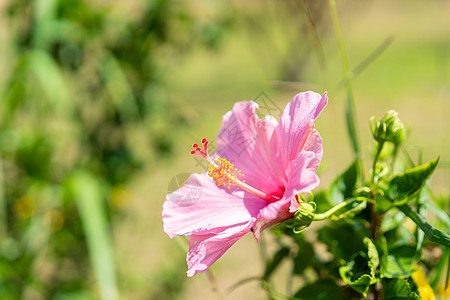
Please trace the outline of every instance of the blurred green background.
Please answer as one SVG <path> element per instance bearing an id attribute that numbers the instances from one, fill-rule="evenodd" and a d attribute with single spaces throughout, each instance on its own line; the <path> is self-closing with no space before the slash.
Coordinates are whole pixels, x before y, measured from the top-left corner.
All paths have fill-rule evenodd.
<path id="1" fill-rule="evenodd" d="M 227 295 L 226 289 L 240 279 L 261 274 L 258 245 L 251 236 L 246 236 L 212 267 L 215 279 L 202 275 L 187 279 L 183 239 L 170 240 L 162 231 L 161 208 L 173 176 L 205 171 L 189 153 L 191 144 L 206 136 L 213 141 L 221 125 L 221 117 L 236 101 L 253 99 L 261 105 L 261 114 L 272 113 L 276 116 L 296 93 L 306 90 L 328 91 L 329 103 L 316 125 L 324 140 L 324 158 L 319 171 L 322 189 L 352 161 L 352 155 L 345 126 L 343 74 L 327 1 L 290 0 L 286 1 L 160 0 L 101 1 L 65 0 L 8 0 L 0 2 L 0 151 L 0 299 L 210 299 L 215 297 L 212 286 L 231 299 L 260 298 L 264 295 L 257 283 L 249 283 Z M 449 200 L 449 171 L 450 27 L 450 3 L 446 1 L 367 1 L 338 1 L 338 9 L 353 78 L 359 132 L 366 158 L 373 150 L 368 124 L 369 117 L 395 109 L 410 129 L 407 147 L 416 161 L 441 157 L 440 164 L 431 182 L 433 190 L 444 202 Z"/>

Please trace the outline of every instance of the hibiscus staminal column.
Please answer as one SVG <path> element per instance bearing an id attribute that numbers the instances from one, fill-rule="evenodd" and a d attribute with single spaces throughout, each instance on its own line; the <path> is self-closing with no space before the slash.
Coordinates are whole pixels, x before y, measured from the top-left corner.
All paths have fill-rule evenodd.
<path id="1" fill-rule="evenodd" d="M 201 141 L 203 145 L 203 151 L 198 144 L 193 144 L 192 147 L 196 150 L 192 150 L 190 153 L 198 156 L 205 159 L 209 161 L 209 168 L 208 175 L 216 182 L 218 186 L 222 185 L 226 187 L 230 190 L 232 185 L 237 186 L 250 193 L 256 196 L 269 202 L 273 202 L 279 200 L 279 198 L 267 194 L 245 183 L 245 180 L 241 180 L 237 177 L 245 177 L 240 170 L 234 167 L 234 165 L 224 158 L 218 157 L 214 160 L 209 156 L 207 146 L 208 142 L 205 137 Z"/>

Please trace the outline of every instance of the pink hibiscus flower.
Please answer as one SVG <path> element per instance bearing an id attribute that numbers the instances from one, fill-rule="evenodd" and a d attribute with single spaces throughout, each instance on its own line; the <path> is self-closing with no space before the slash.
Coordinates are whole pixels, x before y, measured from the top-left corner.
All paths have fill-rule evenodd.
<path id="1" fill-rule="evenodd" d="M 238 240 L 251 230 L 258 241 L 261 231 L 273 225 L 291 218 L 300 206 L 295 195 L 313 190 L 320 182 L 316 172 L 322 158 L 322 140 L 317 130 L 314 129 L 314 122 L 327 104 L 327 96 L 311 92 L 305 92 L 296 95 L 287 105 L 283 112 L 279 123 L 272 115 L 260 120 L 254 112 L 259 106 L 253 101 L 238 102 L 224 115 L 222 126 L 217 138 L 217 151 L 210 157 L 208 153 L 208 140 L 202 139 L 203 150 L 195 143 L 191 152 L 210 161 L 209 172 L 191 175 L 185 185 L 178 190 L 167 195 L 162 214 L 164 225 L 164 230 L 171 238 L 177 235 L 186 235 L 190 237 L 187 261 L 189 277 L 206 270 L 217 260 Z"/>

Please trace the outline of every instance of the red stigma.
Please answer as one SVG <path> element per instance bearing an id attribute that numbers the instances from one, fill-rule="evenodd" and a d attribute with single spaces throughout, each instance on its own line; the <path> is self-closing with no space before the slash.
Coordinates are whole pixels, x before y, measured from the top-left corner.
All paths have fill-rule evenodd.
<path id="1" fill-rule="evenodd" d="M 194 154 L 203 158 L 207 158 L 209 155 L 207 149 L 208 142 L 205 137 L 201 141 L 203 145 L 203 152 L 202 150 L 197 143 L 193 144 L 192 146 L 195 150 L 190 151 L 191 154 Z"/>

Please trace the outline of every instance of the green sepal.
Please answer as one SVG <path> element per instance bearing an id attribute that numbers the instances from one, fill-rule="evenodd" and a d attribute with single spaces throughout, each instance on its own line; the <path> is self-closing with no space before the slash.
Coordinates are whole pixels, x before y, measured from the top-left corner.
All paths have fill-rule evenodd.
<path id="1" fill-rule="evenodd" d="M 315 216 L 316 206 L 315 202 L 299 202 L 299 209 L 295 213 L 293 217 L 285 222 L 286 226 L 293 229 L 294 233 L 298 234 L 304 231 L 308 227 L 309 227 L 313 220 Z"/>
<path id="2" fill-rule="evenodd" d="M 377 123 L 376 117 L 372 117 L 370 120 L 370 125 L 373 137 L 376 141 L 380 143 L 386 142 L 391 142 L 396 145 L 400 145 L 404 141 L 405 137 L 405 131 L 404 126 L 398 116 L 397 112 L 393 110 L 389 110 Z"/>

